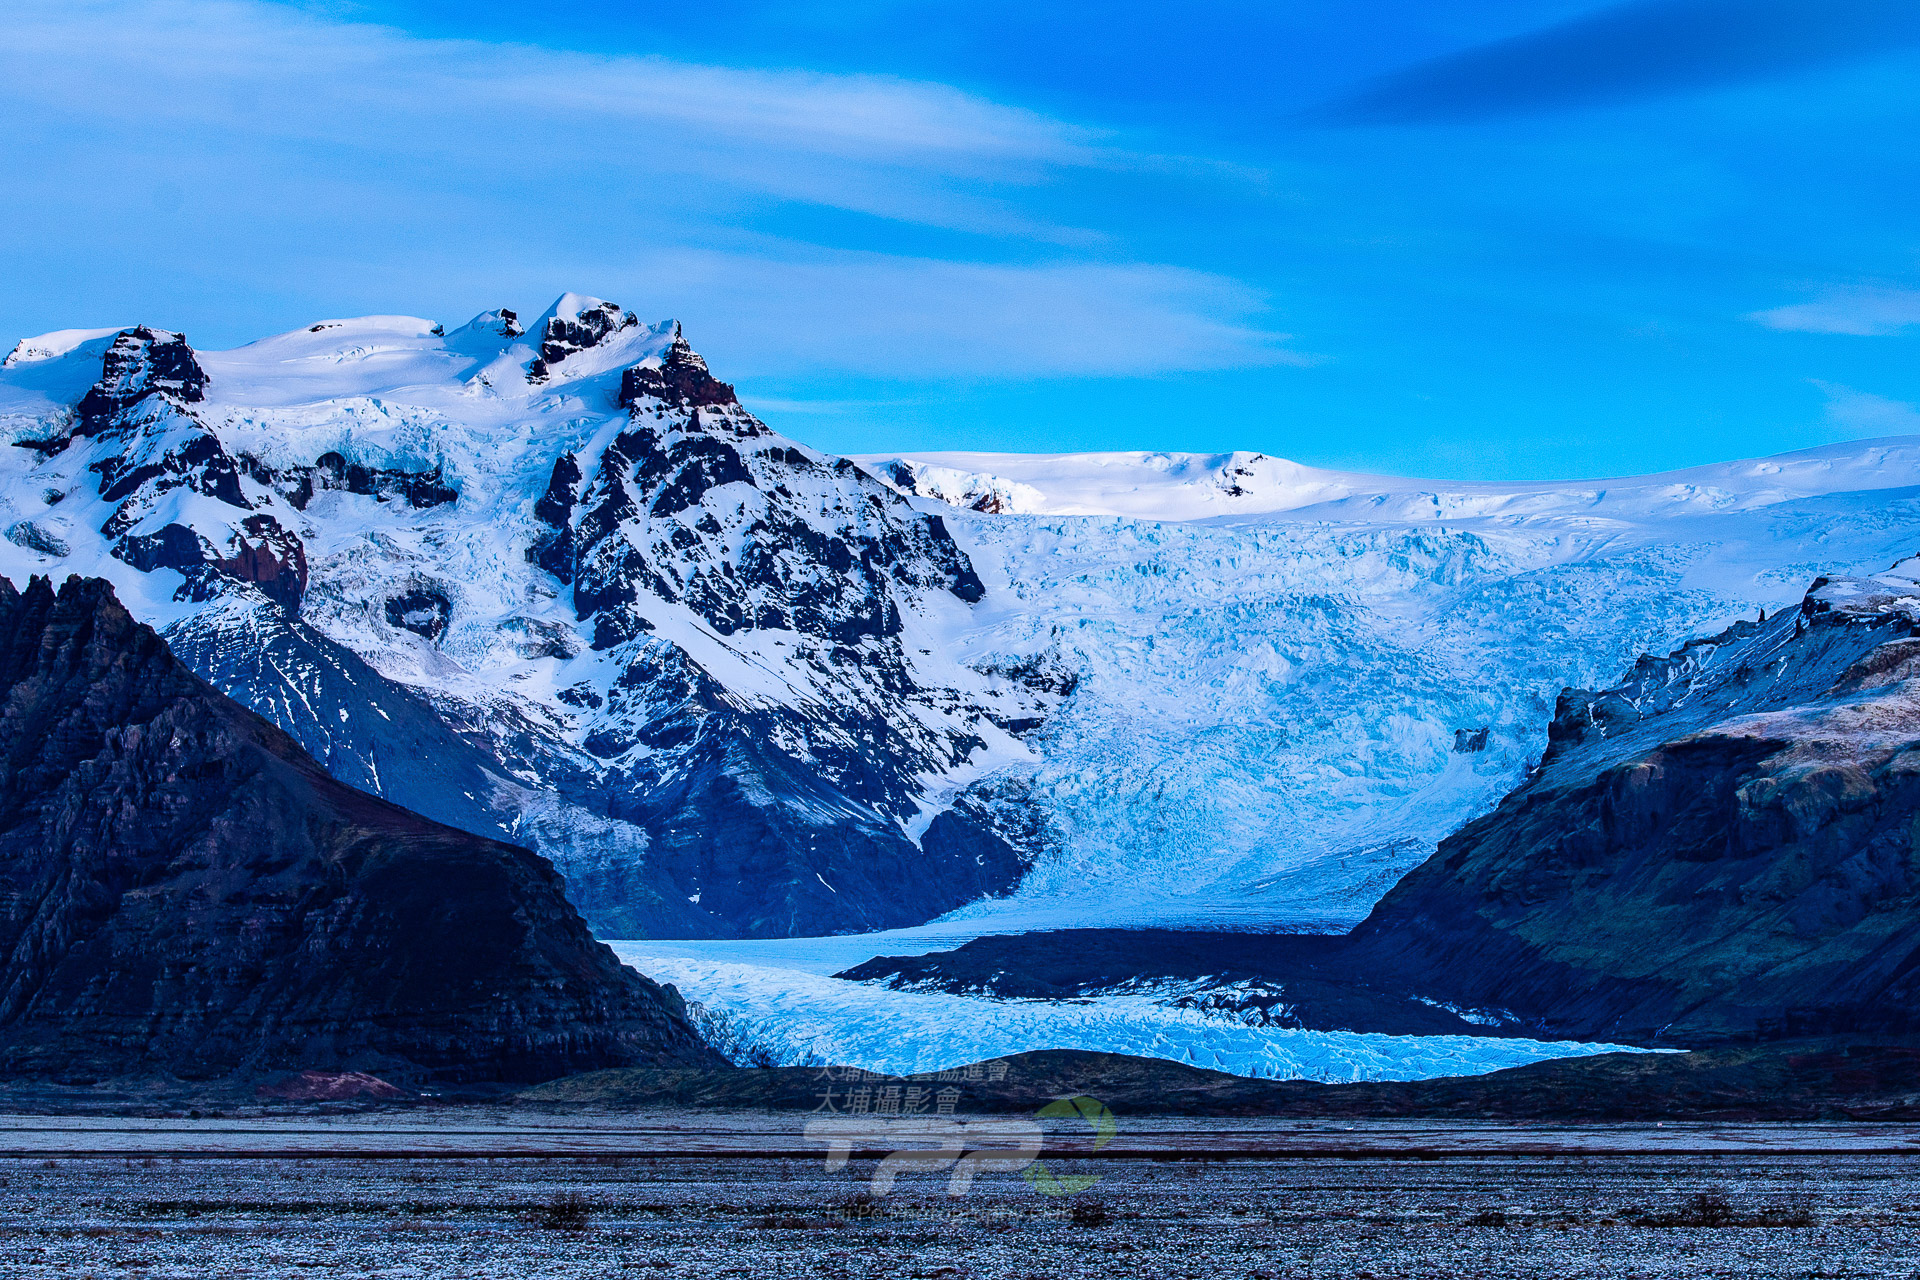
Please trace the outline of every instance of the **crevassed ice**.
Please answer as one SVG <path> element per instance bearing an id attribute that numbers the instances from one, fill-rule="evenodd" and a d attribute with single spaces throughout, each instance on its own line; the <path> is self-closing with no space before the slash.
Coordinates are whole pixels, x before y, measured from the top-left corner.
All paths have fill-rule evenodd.
<path id="1" fill-rule="evenodd" d="M 1879 570 L 1920 544 L 1920 502 L 1909 489 L 1806 497 L 1745 511 L 1593 517 L 1573 511 L 1435 522 L 1359 522 L 1312 510 L 1231 521 L 1157 522 L 1113 517 L 948 515 L 948 522 L 991 588 L 958 646 L 975 664 L 1049 652 L 1082 679 L 1032 744 L 1040 758 L 1033 789 L 1060 836 L 1012 900 L 977 904 L 961 914 L 983 924 L 1009 914 L 1056 923 L 1238 923 L 1267 928 L 1346 929 L 1449 831 L 1496 803 L 1538 757 L 1561 688 L 1613 684 L 1642 651 L 1662 652 L 1760 608 L 1792 606 L 1818 573 Z M 1483 751 L 1455 751 L 1456 731 L 1490 730 Z"/>

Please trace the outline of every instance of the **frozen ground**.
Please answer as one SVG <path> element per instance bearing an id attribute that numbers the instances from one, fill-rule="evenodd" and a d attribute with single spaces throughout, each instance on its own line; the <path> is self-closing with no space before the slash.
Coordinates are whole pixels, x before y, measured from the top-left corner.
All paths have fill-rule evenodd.
<path id="1" fill-rule="evenodd" d="M 1379 1035 L 1248 1026 L 1228 1016 L 1168 1006 L 1155 993 L 1070 1001 L 1008 1001 L 898 990 L 826 976 L 873 954 L 915 954 L 954 944 L 950 934 L 937 928 L 852 938 L 706 942 L 621 941 L 612 944 L 622 960 L 719 1015 L 718 1042 L 738 1061 L 769 1065 L 841 1064 L 894 1074 L 912 1074 L 1040 1049 L 1082 1049 L 1160 1058 L 1245 1076 L 1326 1081 L 1396 1080 L 1477 1074 L 1554 1057 L 1618 1051 L 1621 1046 L 1488 1037 Z"/>
<path id="2" fill-rule="evenodd" d="M 1311 1277 L 1702 1277 L 1911 1276 L 1920 1266 L 1920 1180 L 1912 1156 L 1792 1155 L 1555 1157 L 1480 1155 L 1394 1159 L 1241 1159 L 1229 1161 L 1057 1161 L 1057 1172 L 1098 1174 L 1099 1182 L 1075 1197 L 1044 1196 L 1011 1174 L 983 1174 L 971 1195 L 950 1202 L 928 1178 L 913 1179 L 877 1206 L 855 1198 L 871 1162 L 828 1174 L 817 1159 L 187 1159 L 0 1160 L 0 1276 L 276 1277 L 326 1275 L 561 1280 L 612 1275 L 949 1279 L 1131 1275 L 1275 1280 Z"/>

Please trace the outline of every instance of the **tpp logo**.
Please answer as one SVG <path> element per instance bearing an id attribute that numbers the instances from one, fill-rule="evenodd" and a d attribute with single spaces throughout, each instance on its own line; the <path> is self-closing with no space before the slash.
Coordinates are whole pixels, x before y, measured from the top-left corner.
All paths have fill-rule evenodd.
<path id="1" fill-rule="evenodd" d="M 946 1193 L 950 1198 L 969 1194 L 976 1176 L 984 1172 L 1017 1172 L 1037 1193 L 1061 1197 L 1084 1191 L 1099 1180 L 1098 1175 L 1055 1175 L 1039 1159 L 1045 1138 L 1039 1120 L 1078 1118 L 1093 1128 L 1095 1152 L 1104 1147 L 1117 1133 L 1117 1124 L 1110 1110 L 1090 1096 L 1058 1100 L 1040 1109 L 1035 1118 L 981 1117 L 963 1120 L 946 1116 L 833 1115 L 815 1118 L 805 1125 L 805 1137 L 824 1146 L 826 1172 L 843 1171 L 855 1152 L 884 1152 L 868 1185 L 875 1198 L 890 1194 L 899 1175 L 905 1172 L 949 1172 Z"/>

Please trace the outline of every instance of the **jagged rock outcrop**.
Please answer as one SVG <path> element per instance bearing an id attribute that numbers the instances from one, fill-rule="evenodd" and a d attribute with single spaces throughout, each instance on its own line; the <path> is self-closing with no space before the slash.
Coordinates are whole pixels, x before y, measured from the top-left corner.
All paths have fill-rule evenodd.
<path id="1" fill-rule="evenodd" d="M 190 599 L 211 599 L 224 581 L 249 584 L 286 609 L 297 611 L 309 572 L 301 540 L 270 513 L 259 511 L 242 490 L 240 465 L 193 411 L 205 398 L 210 379 L 182 334 L 137 327 L 117 334 L 103 353 L 101 377 L 75 406 L 69 438 L 56 437 L 35 445 L 45 455 L 68 454 L 96 480 L 99 501 L 110 510 L 100 528 L 113 556 L 142 571 L 175 569 L 186 581 L 180 593 Z"/>
<path id="2" fill-rule="evenodd" d="M 105 582 L 72 577 L 56 592 L 38 576 L 21 592 L 0 578 L 0 1072 L 76 1081 L 153 1073 L 194 1079 L 287 1068 L 369 1071 L 388 1080 L 529 1081 L 615 1064 L 723 1065 L 692 1029 L 678 995 L 622 967 L 567 903 L 551 865 L 529 851 L 439 825 L 331 779 L 288 735 L 218 693 L 176 661 L 156 633 L 132 620 Z"/>
<path id="3" fill-rule="evenodd" d="M 528 364 L 527 381 L 534 384 L 545 381 L 554 367 L 572 355 L 601 345 L 611 336 L 640 324 L 635 315 L 610 302 L 584 301 L 576 307 L 561 306 L 545 318 L 540 330 L 540 344 L 538 352 Z M 513 313 L 502 310 L 503 320 Z"/>

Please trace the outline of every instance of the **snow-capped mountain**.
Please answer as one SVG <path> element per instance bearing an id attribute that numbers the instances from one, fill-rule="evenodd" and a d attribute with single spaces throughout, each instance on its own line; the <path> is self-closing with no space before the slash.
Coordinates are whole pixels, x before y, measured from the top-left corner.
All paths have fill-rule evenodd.
<path id="1" fill-rule="evenodd" d="M 148 328 L 55 333 L 18 344 L 0 380 L 0 421 L 11 444 L 0 479 L 5 571 L 101 574 L 205 677 L 289 729 L 339 777 L 451 824 L 537 843 L 568 874 L 571 891 L 603 933 L 815 933 L 913 923 L 1014 884 L 1033 852 L 1031 822 L 996 817 L 1030 755 L 1017 737 L 1038 724 L 1057 694 L 954 662 L 950 640 L 984 589 L 942 522 L 854 465 L 779 436 L 751 417 L 669 322 L 650 325 L 611 303 L 567 294 L 528 328 L 503 309 L 451 331 L 404 316 L 331 321 L 225 352 L 196 352 L 181 335 Z"/>
<path id="2" fill-rule="evenodd" d="M 772 936 L 909 926 L 960 907 L 968 928 L 1203 920 L 1288 928 L 1347 927 L 1442 837 L 1499 800 L 1537 760 L 1560 688 L 1610 685 L 1635 658 L 1793 601 L 1814 575 L 1876 571 L 1920 547 L 1920 442 L 1875 441 L 1637 480 L 1530 484 L 1436 483 L 1315 470 L 1257 454 L 926 455 L 838 459 L 776 434 L 749 413 L 668 322 L 647 324 L 617 305 L 568 294 L 531 323 L 502 308 L 450 330 L 407 316 L 331 321 L 217 353 L 155 328 L 72 330 L 21 341 L 0 378 L 0 575 L 97 573 L 207 679 L 287 728 L 338 777 L 446 822 L 532 844 L 560 864 L 572 894 L 604 936 Z"/>

